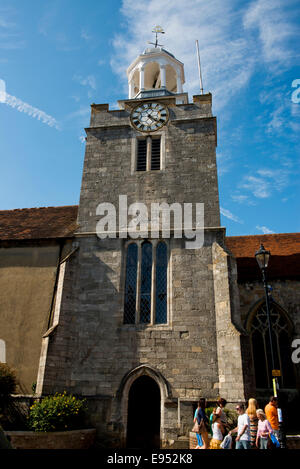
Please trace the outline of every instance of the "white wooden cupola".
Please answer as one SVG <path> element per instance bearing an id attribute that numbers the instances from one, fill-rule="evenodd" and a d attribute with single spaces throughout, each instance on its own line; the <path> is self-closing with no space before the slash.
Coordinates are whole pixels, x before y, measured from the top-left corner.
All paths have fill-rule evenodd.
<path id="1" fill-rule="evenodd" d="M 127 72 L 129 91 L 129 99 L 139 99 L 156 97 L 170 95 L 177 95 L 176 99 L 180 94 L 182 99 L 177 102 L 186 102 L 186 93 L 183 92 L 183 85 L 185 82 L 184 71 L 184 67 L 183 63 L 176 59 L 171 53 L 160 47 L 147 47 L 143 53 L 136 58 L 132 64 L 128 67 Z"/>

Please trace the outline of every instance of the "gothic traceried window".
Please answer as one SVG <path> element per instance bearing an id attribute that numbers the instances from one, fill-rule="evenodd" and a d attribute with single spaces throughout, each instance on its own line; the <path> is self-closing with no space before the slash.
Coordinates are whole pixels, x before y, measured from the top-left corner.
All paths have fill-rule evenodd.
<path id="1" fill-rule="evenodd" d="M 167 255 L 167 247 L 165 243 L 161 242 L 157 245 L 156 256 L 156 308 L 155 312 L 156 318 L 156 323 L 165 323 L 167 318 L 167 262 L 168 264 Z"/>
<path id="2" fill-rule="evenodd" d="M 142 251 L 141 274 L 141 287 L 140 310 L 140 322 L 145 323 L 150 323 L 151 307 L 151 298 L 152 276 L 152 244 L 146 241 L 142 245 Z"/>
<path id="3" fill-rule="evenodd" d="M 270 388 L 272 384 L 272 362 L 268 324 L 265 303 L 263 302 L 254 315 L 250 325 L 250 333 L 252 350 L 252 354 L 255 372 L 256 384 L 256 388 Z M 270 315 L 272 334 L 272 340 L 275 369 L 281 370 L 281 376 L 279 379 L 279 386 L 286 388 L 291 388 L 295 387 L 295 381 L 293 365 L 291 358 L 291 350 L 290 345 L 291 341 L 290 332 L 290 326 L 286 318 L 275 303 L 271 300 L 270 307 Z"/>
<path id="4" fill-rule="evenodd" d="M 135 324 L 136 310 L 136 293 L 137 273 L 138 251 L 137 245 L 134 243 L 130 243 L 127 250 L 126 267 L 126 279 L 125 290 L 124 313 L 124 323 L 131 324 Z"/>
<path id="5" fill-rule="evenodd" d="M 168 261 L 168 252 L 167 245 L 164 241 L 156 242 L 152 242 L 146 241 L 135 242 L 128 244 L 126 258 L 126 273 L 125 284 L 124 307 L 124 324 L 164 324 L 168 323 L 167 304 Z"/>

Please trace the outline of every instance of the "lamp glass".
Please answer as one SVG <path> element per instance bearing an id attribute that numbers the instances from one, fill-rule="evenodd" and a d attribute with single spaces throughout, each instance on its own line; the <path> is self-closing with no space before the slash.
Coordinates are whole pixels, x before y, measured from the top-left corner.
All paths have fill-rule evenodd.
<path id="1" fill-rule="evenodd" d="M 261 245 L 259 251 L 256 252 L 255 255 L 257 261 L 260 268 L 260 269 L 267 268 L 268 266 L 269 259 L 270 255 L 270 252 L 266 250 L 265 250 L 263 245 Z"/>

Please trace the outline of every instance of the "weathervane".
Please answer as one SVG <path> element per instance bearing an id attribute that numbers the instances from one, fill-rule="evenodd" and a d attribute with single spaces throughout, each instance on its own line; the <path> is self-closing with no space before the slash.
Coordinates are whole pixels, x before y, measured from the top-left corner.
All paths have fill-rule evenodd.
<path id="1" fill-rule="evenodd" d="M 153 44 L 155 47 L 156 49 L 159 45 L 161 47 L 164 45 L 158 44 L 158 34 L 165 34 L 165 32 L 164 32 L 162 27 L 160 26 L 155 26 L 155 28 L 151 31 L 156 34 L 155 43 L 148 41 L 149 44 Z"/>

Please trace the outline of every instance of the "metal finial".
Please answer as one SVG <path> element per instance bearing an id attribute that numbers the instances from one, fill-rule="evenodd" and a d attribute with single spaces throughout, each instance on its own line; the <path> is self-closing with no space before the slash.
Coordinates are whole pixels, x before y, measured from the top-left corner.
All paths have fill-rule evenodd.
<path id="1" fill-rule="evenodd" d="M 156 35 L 155 39 L 155 43 L 148 41 L 149 44 L 153 44 L 155 47 L 156 49 L 159 45 L 161 47 L 164 45 L 158 44 L 158 34 L 165 34 L 162 27 L 158 25 L 157 26 L 156 25 L 152 31 Z"/>

